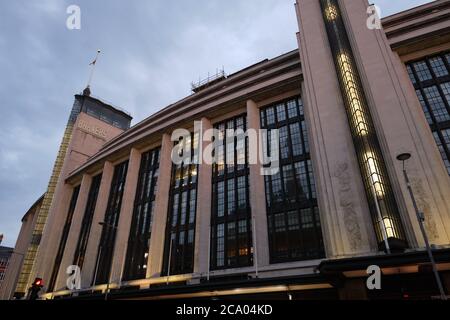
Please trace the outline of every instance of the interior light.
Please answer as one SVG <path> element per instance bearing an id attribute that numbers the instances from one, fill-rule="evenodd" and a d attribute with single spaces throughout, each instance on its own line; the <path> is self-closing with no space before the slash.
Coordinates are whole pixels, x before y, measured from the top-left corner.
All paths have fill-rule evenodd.
<path id="1" fill-rule="evenodd" d="M 393 225 L 393 223 L 392 219 L 391 219 L 387 217 L 383 218 L 383 220 L 386 232 L 388 238 L 395 237 Z"/>
<path id="2" fill-rule="evenodd" d="M 356 126 L 359 135 L 366 136 L 368 132 L 367 123 L 363 111 L 361 104 L 361 99 L 356 88 L 356 80 L 354 77 L 354 73 L 352 69 L 349 56 L 345 53 L 338 54 L 338 62 L 342 76 L 344 81 L 345 89 L 347 93 L 350 100 L 351 113 L 353 122 Z"/>
<path id="3" fill-rule="evenodd" d="M 334 21 L 338 16 L 337 8 L 333 5 L 330 4 L 325 10 L 325 14 L 327 19 L 330 21 Z"/>
<path id="4" fill-rule="evenodd" d="M 375 159 L 374 155 L 370 152 L 366 152 L 364 155 L 365 161 L 370 175 L 371 181 L 375 190 L 377 196 L 379 197 L 383 197 L 384 195 L 384 190 L 383 190 L 381 177 L 379 174 L 378 166 Z"/>

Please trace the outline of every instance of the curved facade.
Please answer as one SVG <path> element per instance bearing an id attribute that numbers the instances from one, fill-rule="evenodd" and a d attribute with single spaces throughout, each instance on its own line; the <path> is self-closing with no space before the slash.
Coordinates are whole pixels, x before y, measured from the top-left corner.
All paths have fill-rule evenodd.
<path id="1" fill-rule="evenodd" d="M 98 106 L 98 113 L 81 108 L 75 119 L 68 149 L 33 266 L 27 275 L 28 283 L 14 291 L 22 294 L 36 276 L 44 279 L 45 298 L 106 292 L 117 298 L 194 297 L 248 295 L 305 299 L 312 298 L 379 298 L 378 294 L 365 288 L 365 271 L 369 265 L 379 265 L 392 282 L 411 277 L 431 277 L 420 268 L 427 261 L 423 240 L 397 155 L 407 152 L 413 155 L 407 167 L 430 240 L 437 248 L 436 255 L 445 285 L 450 288 L 448 265 L 450 255 L 450 180 L 449 175 L 450 121 L 450 1 L 438 1 L 383 19 L 383 29 L 367 28 L 367 0 L 297 1 L 299 49 L 256 64 L 236 73 L 197 88 L 193 94 L 169 106 L 130 128 L 125 125 L 130 118 L 121 111 L 86 94 L 77 97 L 77 101 L 91 101 Z M 278 170 L 263 176 L 262 169 L 271 166 L 252 154 L 264 135 L 255 140 L 249 135 L 227 139 L 227 130 L 276 134 L 278 146 L 267 151 L 278 155 Z M 81 290 L 68 291 L 66 270 L 71 264 L 81 268 Z M 214 163 L 197 162 L 207 151 L 212 139 L 203 134 L 209 129 L 216 129 Z M 177 143 L 190 146 L 193 153 L 178 164 L 172 161 L 172 151 Z M 393 286 L 385 297 L 401 297 L 402 288 Z M 179 128 L 190 133 L 181 140 L 172 134 Z M 414 289 L 418 297 L 433 289 L 426 286 Z M 107 110 L 111 122 L 101 116 Z"/>

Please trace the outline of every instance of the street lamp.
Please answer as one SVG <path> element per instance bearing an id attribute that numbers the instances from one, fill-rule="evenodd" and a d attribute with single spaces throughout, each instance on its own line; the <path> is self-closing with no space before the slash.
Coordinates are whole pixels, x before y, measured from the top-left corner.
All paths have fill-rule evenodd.
<path id="1" fill-rule="evenodd" d="M 444 291 L 443 287 L 432 252 L 424 225 L 425 218 L 424 213 L 419 210 L 410 182 L 405 166 L 405 162 L 411 158 L 411 153 L 404 153 L 397 156 L 397 160 L 401 161 L 403 166 L 403 173 L 406 184 L 414 207 L 419 224 L 420 228 L 426 247 L 428 255 L 432 265 L 434 275 L 439 289 L 440 295 L 442 300 L 447 300 L 447 297 Z"/>

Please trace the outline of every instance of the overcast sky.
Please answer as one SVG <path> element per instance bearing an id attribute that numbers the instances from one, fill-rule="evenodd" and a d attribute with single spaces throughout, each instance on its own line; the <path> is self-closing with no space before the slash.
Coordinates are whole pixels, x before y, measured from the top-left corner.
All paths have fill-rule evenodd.
<path id="1" fill-rule="evenodd" d="M 228 74 L 267 58 L 271 58 L 296 48 L 297 27 L 293 0 L 192 0 L 174 1 L 152 0 L 0 0 L 0 213 L 0 231 L 5 237 L 2 245 L 14 246 L 20 228 L 22 215 L 46 189 L 58 148 L 73 101 L 73 96 L 85 87 L 88 76 L 88 65 L 93 59 L 98 47 L 104 52 L 99 60 L 92 88 L 93 94 L 128 110 L 134 117 L 133 124 L 190 93 L 190 83 L 223 66 Z M 422 0 L 377 0 L 384 16 L 430 1 Z M 67 7 L 76 3 L 81 9 L 81 30 L 66 29 Z"/>

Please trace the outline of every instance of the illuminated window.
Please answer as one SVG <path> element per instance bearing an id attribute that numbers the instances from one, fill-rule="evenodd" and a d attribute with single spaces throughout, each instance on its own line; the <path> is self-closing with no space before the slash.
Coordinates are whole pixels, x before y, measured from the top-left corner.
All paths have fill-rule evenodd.
<path id="1" fill-rule="evenodd" d="M 383 218 L 383 221 L 386 232 L 387 238 L 396 237 L 395 230 L 393 226 L 393 221 L 389 218 Z"/>
<path id="2" fill-rule="evenodd" d="M 338 16 L 338 12 L 336 7 L 335 6 L 330 4 L 325 10 L 325 14 L 328 20 L 331 21 L 335 20 Z"/>
<path id="3" fill-rule="evenodd" d="M 366 152 L 364 155 L 365 160 L 367 167 L 367 169 L 369 173 L 371 178 L 371 182 L 376 193 L 377 197 L 383 197 L 384 195 L 383 184 L 380 173 L 380 170 L 378 166 L 378 162 L 377 160 L 371 152 Z"/>
<path id="4" fill-rule="evenodd" d="M 251 213 L 249 199 L 249 173 L 247 147 L 248 142 L 245 136 L 234 136 L 230 141 L 226 141 L 225 136 L 221 134 L 216 142 L 221 150 L 225 149 L 229 159 L 239 165 L 234 166 L 226 165 L 224 171 L 221 164 L 214 164 L 212 170 L 212 187 L 213 191 L 212 204 L 213 202 L 211 221 L 211 269 L 235 268 L 253 265 L 252 246 Z M 215 128 L 221 131 L 225 129 L 239 129 L 246 130 L 246 115 L 241 115 L 214 125 Z M 275 108 L 277 116 L 287 116 L 281 109 Z"/>
<path id="5" fill-rule="evenodd" d="M 135 199 L 134 204 L 133 214 L 127 248 L 127 252 L 123 275 L 124 280 L 142 279 L 146 277 L 146 271 L 149 252 L 153 216 L 154 204 L 156 193 L 159 171 L 160 149 L 158 148 L 142 154 Z"/>
<path id="6" fill-rule="evenodd" d="M 382 155 L 381 149 L 372 120 L 368 103 L 365 94 L 364 89 L 352 51 L 352 47 L 348 38 L 346 27 L 340 13 L 338 0 L 321 0 L 320 2 L 329 42 L 332 53 L 348 119 L 361 173 L 364 181 L 366 194 L 375 231 L 381 249 L 383 242 L 382 230 L 386 229 L 377 220 L 381 210 L 381 216 L 393 220 L 393 229 L 398 230 L 399 243 L 402 248 L 406 246 L 403 229 L 400 219 L 396 219 L 399 213 Z M 426 63 L 418 63 L 414 66 L 421 78 L 433 78 Z M 330 6 L 337 11 L 330 20 Z M 410 76 L 414 76 L 414 71 L 410 68 Z"/>
<path id="7" fill-rule="evenodd" d="M 171 188 L 169 198 L 168 218 L 166 229 L 166 238 L 162 274 L 167 275 L 170 271 L 170 275 L 190 273 L 193 272 L 194 260 L 194 244 L 197 196 L 197 174 L 198 170 L 197 165 L 184 162 L 180 164 L 172 166 L 172 171 Z M 199 140 L 198 133 L 192 133 L 190 137 L 183 138 L 183 142 L 191 149 L 190 159 L 191 163 L 198 157 L 199 145 Z"/>
<path id="8" fill-rule="evenodd" d="M 350 112 L 352 116 L 352 121 L 354 126 L 356 126 L 358 134 L 362 136 L 367 135 L 368 131 L 367 124 L 367 120 L 365 119 L 365 115 L 361 105 L 361 98 L 358 91 L 356 87 L 356 80 L 354 75 L 354 71 L 350 62 L 350 57 L 346 53 L 342 53 L 338 55 L 338 59 L 339 69 L 341 73 L 346 92 L 348 96 L 349 102 L 351 108 Z"/>
<path id="9" fill-rule="evenodd" d="M 324 253 L 317 203 L 314 178 L 310 159 L 308 138 L 303 111 L 302 99 L 296 98 L 275 105 L 279 112 L 270 122 L 265 121 L 267 112 L 271 112 L 273 105 L 261 109 L 262 129 L 280 129 L 280 169 L 278 173 L 265 177 L 266 201 L 270 250 L 270 262 L 274 263 L 312 259 L 322 257 Z M 280 112 L 282 104 L 288 113 Z"/>
<path id="10" fill-rule="evenodd" d="M 104 218 L 104 224 L 102 227 L 102 231 L 97 256 L 98 266 L 96 266 L 97 272 L 96 284 L 103 284 L 108 283 L 109 279 L 114 251 L 116 233 L 119 221 L 122 200 L 127 173 L 128 165 L 128 161 L 127 161 L 115 166 L 114 173 L 111 185 L 108 203 Z"/>
<path id="11" fill-rule="evenodd" d="M 78 186 L 73 189 L 72 196 L 69 206 L 69 208 L 64 226 L 55 260 L 51 277 L 48 286 L 47 291 L 50 292 L 54 290 L 55 285 L 63 257 L 73 218 L 78 197 L 80 189 L 80 186 Z"/>

